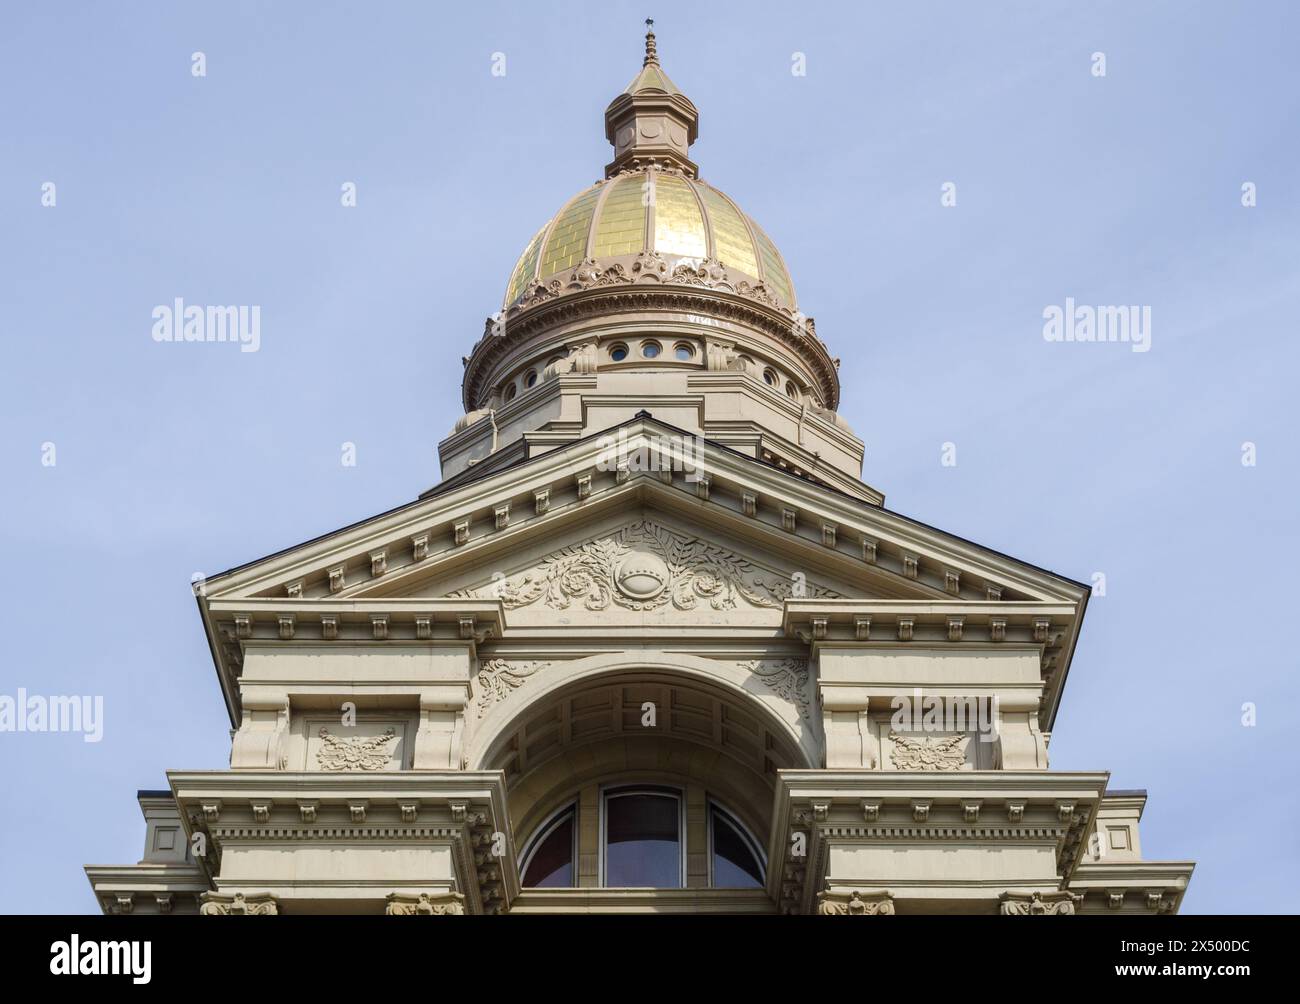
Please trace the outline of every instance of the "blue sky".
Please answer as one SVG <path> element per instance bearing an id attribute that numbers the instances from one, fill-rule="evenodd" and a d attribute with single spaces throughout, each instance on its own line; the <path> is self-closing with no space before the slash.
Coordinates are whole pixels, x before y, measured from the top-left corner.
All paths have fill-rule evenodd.
<path id="1" fill-rule="evenodd" d="M 1290 911 L 1297 867 L 1294 611 L 1288 614 L 1297 569 L 1297 199 L 1300 7 L 1278 3 L 526 4 L 256 3 L 6 4 L 0 15 L 0 539 L 9 566 L 0 589 L 8 626 L 0 693 L 103 694 L 105 737 L 0 734 L 0 911 L 95 911 L 81 864 L 137 861 L 144 840 L 134 790 L 164 786 L 166 768 L 224 768 L 229 727 L 189 586 L 193 572 L 217 572 L 410 500 L 437 481 L 436 445 L 459 416 L 460 362 L 497 306 L 514 260 L 536 228 L 608 162 L 602 109 L 638 70 L 643 17 L 654 15 L 663 65 L 700 109 L 700 172 L 753 214 L 780 246 L 819 334 L 842 359 L 843 413 L 867 444 L 864 479 L 886 493 L 888 507 L 1080 580 L 1105 572 L 1108 592 L 1091 602 L 1051 746 L 1054 769 L 1111 769 L 1113 787 L 1150 789 L 1142 833 L 1145 858 L 1198 860 L 1185 912 Z M 262 305 L 261 351 L 153 342 L 151 310 L 174 300 Z M 1042 310 L 1069 297 L 1082 304 L 1151 306 L 1152 348 L 1044 341 Z M 357 183 L 358 207 L 339 207 L 343 182 Z M 193 51 L 206 53 L 207 77 L 190 75 Z M 340 465 L 341 443 L 356 443 L 357 466 Z M 944 182 L 957 185 L 957 206 L 939 204 Z M 1242 183 L 1256 185 L 1258 205 L 1242 207 Z M 1257 725 L 1242 727 L 1242 703 L 1257 705 Z M 491 75 L 492 53 L 506 53 L 506 76 Z M 791 75 L 792 53 L 805 53 L 807 76 Z M 44 183 L 56 184 L 57 206 L 40 205 Z M 1242 466 L 1242 443 L 1256 444 L 1257 465 Z M 42 443 L 55 443 L 57 465 L 42 466 Z M 939 463 L 946 442 L 957 445 L 956 467 Z"/>

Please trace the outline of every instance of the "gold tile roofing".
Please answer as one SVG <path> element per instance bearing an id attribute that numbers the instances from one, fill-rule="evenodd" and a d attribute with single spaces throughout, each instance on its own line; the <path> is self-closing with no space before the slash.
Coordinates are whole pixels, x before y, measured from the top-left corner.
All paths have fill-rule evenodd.
<path id="1" fill-rule="evenodd" d="M 566 278 L 585 259 L 604 265 L 648 251 L 659 252 L 672 267 L 677 261 L 713 259 L 721 262 L 736 281 L 762 282 L 782 305 L 797 310 L 793 284 L 781 255 L 767 234 L 724 193 L 703 181 L 680 174 L 644 168 L 601 181 L 573 196 L 530 241 L 514 268 L 505 295 L 506 308 L 518 301 L 534 283 Z"/>

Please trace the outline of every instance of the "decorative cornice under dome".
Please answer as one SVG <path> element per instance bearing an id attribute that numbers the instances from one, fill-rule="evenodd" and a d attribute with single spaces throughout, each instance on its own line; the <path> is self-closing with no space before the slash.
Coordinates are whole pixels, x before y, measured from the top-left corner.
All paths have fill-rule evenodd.
<path id="1" fill-rule="evenodd" d="M 824 343 L 817 336 L 812 318 L 799 320 L 770 302 L 729 289 L 724 282 L 712 284 L 707 280 L 675 284 L 657 279 L 647 272 L 639 279 L 618 279 L 602 274 L 584 283 L 577 279 L 562 293 L 553 289 L 538 290 L 534 298 L 520 305 L 501 323 L 488 319 L 484 335 L 467 358 L 462 388 L 464 406 L 468 412 L 478 407 L 487 394 L 495 363 L 520 345 L 561 323 L 586 318 L 612 317 L 622 312 L 662 310 L 710 315 L 750 326 L 769 335 L 801 358 L 816 376 L 818 389 L 827 409 L 835 410 L 839 402 L 838 360 L 831 357 Z"/>

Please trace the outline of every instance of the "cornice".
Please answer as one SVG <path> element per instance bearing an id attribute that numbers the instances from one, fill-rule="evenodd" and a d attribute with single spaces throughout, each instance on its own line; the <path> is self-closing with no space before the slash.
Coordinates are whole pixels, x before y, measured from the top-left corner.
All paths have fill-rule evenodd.
<path id="1" fill-rule="evenodd" d="M 566 293 L 562 288 L 543 292 L 508 313 L 502 334 L 492 334 L 494 322 L 489 318 L 485 334 L 467 358 L 462 390 L 463 403 L 467 412 L 473 410 L 486 391 L 484 378 L 509 351 L 561 324 L 592 318 L 609 319 L 618 314 L 651 311 L 667 311 L 696 313 L 747 326 L 769 336 L 809 365 L 827 409 L 835 410 L 839 401 L 839 383 L 836 364 L 818 337 L 809 318 L 758 299 L 716 289 L 661 284 L 657 279 L 649 282 L 592 288 Z"/>
<path id="2" fill-rule="evenodd" d="M 1107 794 L 1103 800 L 1103 808 L 1127 810 L 1134 812 L 1139 822 L 1145 810 L 1147 799 L 1146 795 L 1115 795 Z"/>
<path id="3" fill-rule="evenodd" d="M 828 648 L 919 648 L 950 645 L 955 649 L 987 648 L 1022 649 L 1028 647 L 1038 652 L 1041 672 L 1045 679 L 1040 712 L 1050 704 L 1060 686 L 1060 676 L 1052 671 L 1066 655 L 1062 645 L 1079 613 L 1076 604 L 1045 601 L 911 600 L 813 599 L 786 599 L 783 611 L 783 628 L 787 636 L 812 645 L 815 652 Z"/>
<path id="4" fill-rule="evenodd" d="M 1107 861 L 1080 861 L 1071 883 L 1073 887 L 1093 887 L 1122 884 L 1133 887 L 1158 886 L 1185 888 L 1195 868 L 1195 861 Z"/>
<path id="5" fill-rule="evenodd" d="M 223 598 L 234 592 L 261 591 L 280 579 L 308 573 L 315 564 L 336 560 L 342 545 L 359 557 L 427 527 L 427 551 L 421 561 L 447 556 L 459 547 L 437 525 L 489 506 L 493 498 L 527 496 L 534 491 L 572 484 L 584 461 L 591 463 L 603 452 L 605 438 L 621 431 L 629 445 L 637 444 L 637 434 L 645 434 L 648 446 L 658 441 L 659 429 L 684 438 L 690 434 L 651 418 L 637 418 L 509 468 L 492 472 L 469 483 L 423 497 L 407 505 L 208 579 L 203 590 L 208 597 Z M 835 522 L 838 543 L 862 549 L 864 563 L 883 566 L 881 543 L 912 552 L 928 552 L 937 574 L 945 562 L 1010 585 L 1034 599 L 1076 600 L 1087 593 L 1087 587 L 869 503 L 813 484 L 706 440 L 701 446 L 711 485 L 731 484 L 752 492 L 764 505 L 792 502 L 801 523 Z M 612 475 L 580 500 L 554 495 L 541 517 L 592 499 L 596 493 L 617 492 L 632 482 L 616 483 Z M 702 484 L 687 482 L 681 472 L 674 472 L 672 489 L 702 498 Z M 918 563 L 916 576 L 908 575 L 924 592 L 927 588 L 919 573 L 926 565 Z M 354 591 L 373 576 L 365 576 L 344 588 Z M 528 512 L 520 512 L 510 529 L 529 520 Z M 637 472 L 631 481 L 645 480 L 646 475 Z M 940 599 L 943 589 L 930 589 Z"/>
<path id="6" fill-rule="evenodd" d="M 338 636 L 338 630 L 345 624 L 362 625 L 373 640 L 387 640 L 395 627 L 410 627 L 412 637 L 418 640 L 449 638 L 478 643 L 490 637 L 501 637 L 505 627 L 504 607 L 499 600 L 462 597 L 417 599 L 385 597 L 367 598 L 357 597 L 345 599 L 272 599 L 256 598 L 210 601 L 211 613 L 233 618 L 238 640 L 253 640 L 255 625 L 273 625 L 280 640 L 287 641 L 299 639 L 299 625 L 321 624 L 326 641 Z"/>
<path id="7" fill-rule="evenodd" d="M 781 904 L 783 912 L 811 912 L 815 892 L 822 887 L 831 841 L 930 840 L 1049 841 L 1055 846 L 1059 879 L 1067 883 L 1078 864 L 1084 835 L 1091 831 L 1109 773 L 1100 772 L 992 771 L 931 772 L 832 769 L 824 770 L 779 770 L 773 805 L 773 826 L 769 847 L 769 893 Z M 791 836 L 797 830 L 807 835 L 806 854 L 800 859 L 790 857 Z"/>
<path id="8" fill-rule="evenodd" d="M 149 862 L 145 861 L 136 864 L 126 865 L 85 865 L 84 870 L 98 893 L 119 889 L 161 890 L 199 892 L 209 889 L 209 885 L 197 865 L 191 864 Z"/>
<path id="9" fill-rule="evenodd" d="M 197 898 L 212 888 L 207 876 L 196 864 L 142 862 L 132 865 L 85 865 L 84 871 L 103 913 L 113 915 L 135 913 L 137 903 L 144 904 L 152 897 L 158 914 L 173 913 L 179 903 L 197 903 Z"/>
<path id="10" fill-rule="evenodd" d="M 354 797 L 395 804 L 405 798 L 427 796 L 445 806 L 454 800 L 488 801 L 504 812 L 504 772 L 497 770 L 434 770 L 330 773 L 318 771 L 167 771 L 167 777 L 178 805 L 184 806 L 200 798 L 243 800 L 256 796 L 284 801 L 288 806 L 305 797 L 315 797 L 341 806 Z"/>
<path id="11" fill-rule="evenodd" d="M 224 844 L 322 841 L 340 843 L 445 840 L 450 844 L 460 885 L 477 913 L 503 912 L 520 889 L 505 793 L 505 777 L 502 771 L 419 770 L 337 774 L 300 771 L 241 771 L 168 772 L 167 777 L 179 808 L 188 843 L 196 832 L 207 833 L 214 861 L 220 858 Z M 338 886 L 391 887 L 392 882 L 351 878 L 339 880 Z M 504 839 L 504 854 L 496 857 L 485 850 Z"/>
<path id="12" fill-rule="evenodd" d="M 1004 770 L 940 772 L 852 769 L 788 770 L 779 770 L 778 803 L 801 798 L 836 801 L 873 795 L 908 799 L 978 794 L 988 799 L 1000 799 L 1021 795 L 1031 795 L 1040 800 L 1063 798 L 1084 798 L 1100 801 L 1110 772 L 1013 771 Z"/>
<path id="13" fill-rule="evenodd" d="M 1102 896 L 1111 911 L 1134 907 L 1156 914 L 1177 914 L 1195 868 L 1195 861 L 1085 861 L 1079 863 L 1069 881 L 1068 888 L 1088 896 Z"/>

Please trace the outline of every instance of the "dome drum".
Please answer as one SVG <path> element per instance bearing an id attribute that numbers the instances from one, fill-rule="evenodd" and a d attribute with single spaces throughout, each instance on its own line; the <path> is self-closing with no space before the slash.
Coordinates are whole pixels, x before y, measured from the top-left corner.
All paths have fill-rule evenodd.
<path id="1" fill-rule="evenodd" d="M 639 283 L 594 287 L 571 296 L 551 296 L 486 334 L 466 361 L 463 392 L 466 411 L 506 403 L 506 386 L 518 382 L 516 393 L 528 390 L 555 376 L 635 368 L 665 370 L 687 368 L 713 371 L 738 370 L 782 394 L 821 407 L 836 408 L 839 392 L 836 364 L 811 329 L 802 330 L 770 307 L 718 289 L 679 287 L 648 280 Z M 778 383 L 763 379 L 768 370 L 781 374 Z M 612 353 L 619 344 L 628 350 L 623 358 Z M 538 376 L 532 385 L 522 380 L 533 371 Z M 650 345 L 658 346 L 655 356 L 643 350 Z"/>

